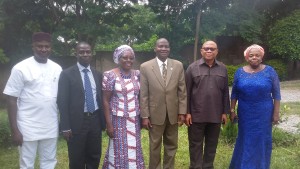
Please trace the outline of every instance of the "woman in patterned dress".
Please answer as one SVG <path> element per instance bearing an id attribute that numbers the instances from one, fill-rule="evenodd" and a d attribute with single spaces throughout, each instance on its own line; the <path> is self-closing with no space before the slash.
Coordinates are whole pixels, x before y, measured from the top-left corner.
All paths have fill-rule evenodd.
<path id="1" fill-rule="evenodd" d="M 134 52 L 130 46 L 126 45 L 123 45 L 114 50 L 113 59 L 116 64 L 118 64 L 118 67 L 103 73 L 103 84 L 102 88 L 103 92 L 103 102 L 104 110 L 107 126 L 107 133 L 109 137 L 109 143 L 103 165 L 103 169 L 115 168 L 116 169 L 127 169 L 132 168 L 141 169 L 145 168 L 141 145 L 140 109 L 138 96 L 139 96 L 140 85 L 139 80 L 140 74 L 139 70 L 133 70 L 132 65 L 135 58 Z"/>

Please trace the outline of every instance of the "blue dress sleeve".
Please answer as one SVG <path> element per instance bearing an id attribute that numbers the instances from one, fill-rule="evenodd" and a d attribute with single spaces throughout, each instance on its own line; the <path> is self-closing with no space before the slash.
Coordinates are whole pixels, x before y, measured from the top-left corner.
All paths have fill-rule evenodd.
<path id="1" fill-rule="evenodd" d="M 234 76 L 233 87 L 232 85 L 231 99 L 238 99 L 238 97 L 237 84 L 240 72 L 240 68 L 235 72 Z"/>
<path id="2" fill-rule="evenodd" d="M 276 71 L 271 67 L 270 72 L 272 83 L 272 95 L 273 99 L 277 100 L 281 100 L 280 87 L 280 83 L 278 75 Z"/>

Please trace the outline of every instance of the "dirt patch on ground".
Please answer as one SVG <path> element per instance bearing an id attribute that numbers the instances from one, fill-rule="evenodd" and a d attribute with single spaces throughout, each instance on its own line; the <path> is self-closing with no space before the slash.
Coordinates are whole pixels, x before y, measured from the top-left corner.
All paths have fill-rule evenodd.
<path id="1" fill-rule="evenodd" d="M 300 102 L 300 90 L 294 89 L 281 89 L 281 102 Z"/>
<path id="2" fill-rule="evenodd" d="M 295 134 L 300 133 L 300 116 L 298 115 L 291 115 L 283 117 L 283 121 L 276 126 L 277 127 L 281 129 L 290 133 L 291 133 Z"/>

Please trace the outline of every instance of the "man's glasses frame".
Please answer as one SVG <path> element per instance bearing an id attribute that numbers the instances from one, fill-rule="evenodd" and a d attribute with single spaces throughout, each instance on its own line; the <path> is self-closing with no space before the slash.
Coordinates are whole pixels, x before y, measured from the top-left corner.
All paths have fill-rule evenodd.
<path id="1" fill-rule="evenodd" d="M 203 47 L 205 48 L 200 48 L 203 49 L 205 51 L 209 51 L 209 50 L 213 52 L 213 51 L 217 50 L 217 48 L 207 47 Z"/>

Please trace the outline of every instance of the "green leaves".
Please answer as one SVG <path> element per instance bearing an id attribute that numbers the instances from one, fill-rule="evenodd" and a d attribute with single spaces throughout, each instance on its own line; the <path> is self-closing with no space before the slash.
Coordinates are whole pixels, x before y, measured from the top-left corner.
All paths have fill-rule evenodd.
<path id="1" fill-rule="evenodd" d="M 152 35 L 150 39 L 147 41 L 143 43 L 139 44 L 134 44 L 133 47 L 135 51 L 153 51 L 155 44 L 159 37 L 155 34 L 153 35 Z"/>
<path id="2" fill-rule="evenodd" d="M 7 63 L 9 60 L 9 58 L 4 54 L 3 49 L 0 48 L 0 63 Z"/>
<path id="3" fill-rule="evenodd" d="M 282 58 L 286 58 L 292 60 L 299 60 L 300 58 L 300 19 L 299 21 L 300 15 L 300 10 L 296 10 L 290 15 L 277 21 L 274 25 L 270 30 L 268 34 L 268 43 L 270 52 L 280 55 Z"/>
<path id="4" fill-rule="evenodd" d="M 177 0 L 151 0 L 148 4 L 142 5 L 138 5 L 136 0 L 51 0 L 47 1 L 17 0 L 1 0 L 0 5 L 0 46 L 9 59 L 26 57 L 32 54 L 30 45 L 32 33 L 36 31 L 44 31 L 52 33 L 53 37 L 53 55 L 64 56 L 72 55 L 72 51 L 76 42 L 81 41 L 87 41 L 97 50 L 113 50 L 119 45 L 124 44 L 128 44 L 132 46 L 137 50 L 153 50 L 152 44 L 155 37 L 166 37 L 170 42 L 172 55 L 178 59 L 182 59 L 178 54 L 184 45 L 192 45 L 195 41 L 197 13 L 201 12 L 199 33 L 198 37 L 200 42 L 209 39 L 216 39 L 217 36 L 237 36 L 241 37 L 248 43 L 254 43 L 265 44 L 267 38 L 271 53 L 279 55 L 285 58 L 298 59 L 300 50 L 299 45 L 299 15 L 289 19 L 285 22 L 274 22 L 279 18 L 284 17 L 299 6 L 300 0 L 294 0 L 285 1 L 277 0 L 257 0 L 253 1 L 245 0 L 235 0 L 237 1 L 225 0 L 221 1 L 215 0 L 193 0 L 189 1 Z M 58 36 L 65 41 L 61 41 L 57 40 Z"/>

